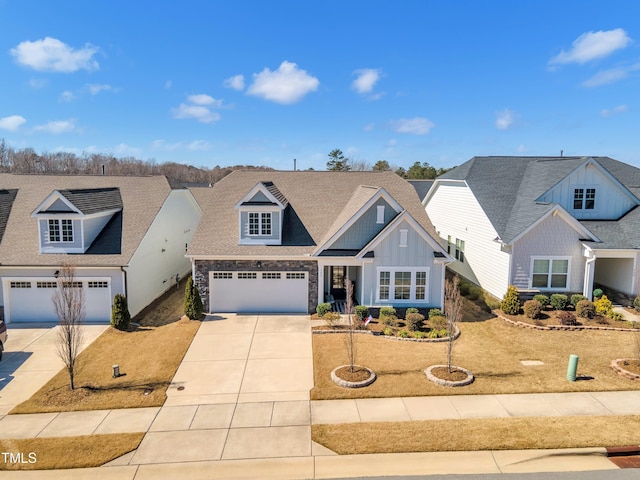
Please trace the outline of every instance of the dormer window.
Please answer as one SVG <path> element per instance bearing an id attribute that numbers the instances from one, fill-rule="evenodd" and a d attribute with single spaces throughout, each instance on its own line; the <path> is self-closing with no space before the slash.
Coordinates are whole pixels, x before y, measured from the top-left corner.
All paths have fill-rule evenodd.
<path id="1" fill-rule="evenodd" d="M 574 210 L 593 210 L 595 207 L 595 202 L 596 188 L 574 188 Z"/>
<path id="2" fill-rule="evenodd" d="M 249 212 L 249 236 L 270 236 L 272 233 L 272 223 L 271 212 L 262 213 L 256 212 Z"/>
<path id="3" fill-rule="evenodd" d="M 73 224 L 72 220 L 68 219 L 48 219 L 49 242 L 73 242 Z"/>

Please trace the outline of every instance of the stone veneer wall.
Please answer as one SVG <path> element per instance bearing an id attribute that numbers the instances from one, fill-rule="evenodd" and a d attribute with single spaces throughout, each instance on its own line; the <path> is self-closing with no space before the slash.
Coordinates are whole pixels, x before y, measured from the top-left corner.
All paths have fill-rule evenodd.
<path id="1" fill-rule="evenodd" d="M 195 283 L 202 299 L 204 312 L 209 312 L 210 307 L 209 303 L 210 298 L 209 271 L 304 271 L 308 272 L 308 313 L 314 313 L 317 305 L 318 291 L 318 267 L 317 262 L 306 260 L 295 261 L 289 260 L 265 260 L 258 259 L 249 261 L 243 260 L 195 260 Z M 257 268 L 257 261 L 261 261 L 261 267 Z"/>

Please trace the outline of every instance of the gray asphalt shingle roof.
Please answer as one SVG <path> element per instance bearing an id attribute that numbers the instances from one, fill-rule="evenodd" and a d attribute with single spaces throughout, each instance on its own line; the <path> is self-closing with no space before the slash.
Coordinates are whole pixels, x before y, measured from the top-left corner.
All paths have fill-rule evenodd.
<path id="1" fill-rule="evenodd" d="M 165 176 L 80 176 L 0 174 L 0 188 L 17 191 L 6 225 L 5 233 L 0 244 L 0 264 L 5 265 L 59 265 L 71 258 L 77 265 L 116 266 L 127 265 L 144 237 L 171 190 Z M 121 198 L 122 213 L 115 216 L 85 254 L 39 254 L 38 219 L 30 215 L 56 189 L 82 210 L 86 212 L 100 211 L 102 207 L 113 207 L 118 205 L 117 197 Z M 98 189 L 98 194 L 86 193 Z M 101 205 L 99 198 L 105 201 Z"/>
<path id="2" fill-rule="evenodd" d="M 201 256 L 211 255 L 224 256 L 238 256 L 276 255 L 299 256 L 310 255 L 362 206 L 379 188 L 383 188 L 434 237 L 435 232 L 413 187 L 393 172 L 325 172 L 303 171 L 235 171 L 208 189 L 193 189 L 195 197 L 203 210 L 203 215 L 188 250 L 188 255 Z M 238 212 L 234 207 L 258 182 L 272 182 L 289 202 L 286 210 L 282 245 L 238 245 Z"/>
<path id="3" fill-rule="evenodd" d="M 433 184 L 435 180 L 407 180 L 415 189 L 421 201 L 425 198 L 429 190 Z"/>
<path id="4" fill-rule="evenodd" d="M 509 243 L 518 235 L 555 206 L 550 204 L 535 203 L 538 198 L 574 170 L 592 158 L 612 175 L 636 197 L 640 197 L 640 169 L 607 157 L 475 157 L 438 178 L 442 179 L 465 180 L 504 243 Z M 607 229 L 598 225 L 606 225 L 610 227 L 618 222 L 604 221 L 582 221 L 586 227 L 602 240 L 600 232 Z M 633 225 L 638 233 L 636 238 L 640 242 L 640 216 L 632 215 L 624 221 L 628 235 L 632 237 Z M 615 241 L 612 235 L 604 234 L 611 242 Z M 625 242 L 636 243 L 629 237 Z"/>
<path id="5" fill-rule="evenodd" d="M 119 189 L 115 187 L 110 188 L 66 189 L 58 191 L 79 210 L 84 214 L 91 214 L 116 209 L 120 209 L 123 207 Z"/>

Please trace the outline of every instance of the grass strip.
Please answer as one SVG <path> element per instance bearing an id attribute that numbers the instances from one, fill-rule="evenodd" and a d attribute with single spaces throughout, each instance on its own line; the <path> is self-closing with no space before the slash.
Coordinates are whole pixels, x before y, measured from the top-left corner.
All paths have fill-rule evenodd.
<path id="1" fill-rule="evenodd" d="M 122 434 L 110 434 L 67 437 L 57 437 L 28 439 L 0 440 L 0 449 L 3 453 L 0 457 L 0 470 L 47 470 L 97 467 L 136 449 L 144 437 L 144 433 L 124 433 Z M 14 454 L 12 458 L 7 454 Z"/>
<path id="2" fill-rule="evenodd" d="M 321 424 L 312 426 L 312 439 L 340 455 L 359 454 L 416 452 L 546 449 L 622 446 L 640 444 L 640 415 L 620 416 L 529 417 L 398 422 L 356 423 L 342 424 Z"/>

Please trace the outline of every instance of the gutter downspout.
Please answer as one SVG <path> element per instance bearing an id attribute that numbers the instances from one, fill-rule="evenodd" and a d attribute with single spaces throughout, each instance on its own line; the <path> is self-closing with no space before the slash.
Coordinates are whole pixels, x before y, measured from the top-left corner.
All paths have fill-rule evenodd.
<path id="1" fill-rule="evenodd" d="M 441 290 L 440 301 L 441 307 L 443 314 L 445 311 L 444 298 L 444 294 L 446 279 L 446 265 L 447 264 L 443 263 L 441 265 L 442 269 L 441 284 Z"/>
<path id="2" fill-rule="evenodd" d="M 128 294 L 127 277 L 127 273 L 124 266 L 121 266 L 120 268 L 122 272 L 123 283 L 124 289 L 124 294 L 128 302 Z"/>

